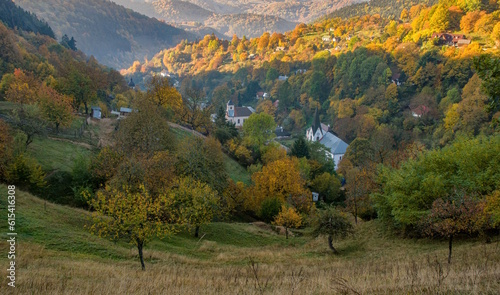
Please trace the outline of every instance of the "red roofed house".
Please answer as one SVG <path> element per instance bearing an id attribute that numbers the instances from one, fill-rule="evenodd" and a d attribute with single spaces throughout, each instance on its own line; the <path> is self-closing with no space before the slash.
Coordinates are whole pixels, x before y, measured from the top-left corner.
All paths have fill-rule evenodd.
<path id="1" fill-rule="evenodd" d="M 463 34 L 438 33 L 434 33 L 432 36 L 433 39 L 439 39 L 439 43 L 442 44 L 450 46 L 460 47 L 468 45 L 471 43 L 471 40 L 467 39 L 465 35 Z"/>
<path id="2" fill-rule="evenodd" d="M 428 113 L 429 113 L 430 109 L 426 106 L 425 105 L 421 105 L 411 110 L 412 116 L 416 118 L 419 118 L 423 116 Z"/>

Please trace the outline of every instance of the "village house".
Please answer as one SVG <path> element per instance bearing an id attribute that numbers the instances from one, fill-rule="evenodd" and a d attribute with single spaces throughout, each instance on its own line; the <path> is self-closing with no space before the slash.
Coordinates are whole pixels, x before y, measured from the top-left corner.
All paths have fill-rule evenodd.
<path id="1" fill-rule="evenodd" d="M 232 123 L 237 127 L 242 127 L 246 119 L 248 119 L 252 113 L 256 112 L 253 108 L 249 107 L 235 107 L 234 103 L 230 100 L 229 100 L 226 107 L 226 120 Z"/>
<path id="2" fill-rule="evenodd" d="M 282 76 L 284 75 L 280 75 L 278 78 L 279 81 L 285 81 L 289 78 L 288 77 L 287 75 Z"/>
<path id="3" fill-rule="evenodd" d="M 96 106 L 92 106 L 91 109 L 91 118 L 100 119 L 101 119 L 102 113 L 102 111 L 100 107 Z"/>
<path id="4" fill-rule="evenodd" d="M 281 47 L 276 47 L 275 51 L 277 52 L 281 51 L 285 51 L 285 47 L 279 46 Z"/>
<path id="5" fill-rule="evenodd" d="M 328 43 L 332 42 L 331 41 L 331 37 L 327 35 L 322 37 L 323 42 Z"/>
<path id="6" fill-rule="evenodd" d="M 438 44 L 440 45 L 444 45 L 457 47 L 461 47 L 469 45 L 471 42 L 471 40 L 466 38 L 467 37 L 463 34 L 459 34 L 441 33 L 434 33 L 432 36 L 433 39 L 438 39 Z"/>
<path id="7" fill-rule="evenodd" d="M 119 113 L 120 111 L 120 116 L 126 117 L 127 116 L 131 113 L 132 113 L 132 109 L 130 108 L 121 107 Z"/>
<path id="8" fill-rule="evenodd" d="M 306 131 L 306 139 L 313 142 L 318 141 L 325 146 L 327 150 L 326 155 L 334 160 L 335 164 L 335 168 L 337 169 L 340 162 L 347 150 L 348 144 L 329 131 L 329 127 L 327 125 L 320 123 L 319 115 L 316 109 L 313 125 Z"/>
<path id="9" fill-rule="evenodd" d="M 429 113 L 430 109 L 426 106 L 425 105 L 421 105 L 413 109 L 411 109 L 411 113 L 413 117 L 418 118 L 420 118 L 428 113 Z"/>

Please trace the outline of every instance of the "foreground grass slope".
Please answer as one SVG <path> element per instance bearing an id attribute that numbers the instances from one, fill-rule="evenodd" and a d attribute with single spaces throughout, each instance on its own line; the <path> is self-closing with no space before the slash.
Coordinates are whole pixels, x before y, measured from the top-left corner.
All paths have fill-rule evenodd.
<path id="1" fill-rule="evenodd" d="M 406 240 L 391 236 L 384 236 L 375 222 L 368 222 L 358 225 L 356 237 L 337 243 L 341 256 L 331 256 L 324 239 L 311 239 L 307 234 L 286 240 L 272 231 L 250 224 L 215 223 L 201 228 L 202 239 L 196 239 L 188 232 L 181 231 L 177 236 L 151 242 L 145 249 L 147 271 L 141 272 L 135 247 L 122 242 L 115 243 L 91 235 L 83 228 L 89 219 L 86 211 L 48 203 L 27 193 L 17 190 L 16 227 L 19 243 L 17 251 L 17 294 L 149 294 L 345 294 L 444 293 L 469 294 L 474 293 L 495 294 L 500 287 L 500 249 L 498 239 L 487 245 L 482 239 L 470 242 L 458 241 L 451 266 L 446 265 L 446 242 L 435 242 L 427 240 Z M 7 233 L 6 214 L 1 214 L 0 219 L 0 232 Z M 0 294 L 9 294 L 12 290 L 6 289 L 6 277 L 0 281 Z M 6 213 L 6 201 L 4 197 L 0 201 L 1 212 Z M 0 255 L 0 265 L 7 265 L 6 255 Z M 6 243 L 0 243 L 0 252 L 7 253 Z M 3 195 L 7 187 L 0 184 L 0 190 Z M 259 267 L 251 267 L 250 261 L 255 261 Z"/>

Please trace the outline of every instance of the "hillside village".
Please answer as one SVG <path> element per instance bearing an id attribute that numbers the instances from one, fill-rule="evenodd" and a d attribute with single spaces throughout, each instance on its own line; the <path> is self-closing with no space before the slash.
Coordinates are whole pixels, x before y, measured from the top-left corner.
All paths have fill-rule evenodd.
<path id="1" fill-rule="evenodd" d="M 118 294 L 495 294 L 500 287 L 500 100 L 500 3 L 493 1 L 442 0 L 438 1 L 374 0 L 332 12 L 344 17 L 324 16 L 283 33 L 269 32 L 253 38 L 235 35 L 228 41 L 211 33 L 196 41 L 186 38 L 121 70 L 104 65 L 81 42 L 74 27 L 68 34 L 58 20 L 46 20 L 17 6 L 18 2 L 48 16 L 56 12 L 45 10 L 56 2 L 32 3 L 17 0 L 0 2 L 0 189 L 7 198 L 0 198 L 1 217 L 0 228 L 10 240 L 0 244 L 0 263 L 7 271 L 0 283 L 0 294 Z M 138 39 L 136 23 L 150 24 L 160 31 L 168 28 L 154 19 L 101 0 L 62 0 L 57 13 L 94 19 L 96 10 L 119 18 L 106 18 L 108 28 L 119 28 L 128 41 L 146 51 L 157 50 L 161 39 L 147 34 Z M 160 4 L 187 8 L 209 3 L 164 3 Z M 116 62 L 130 59 L 117 51 Z"/>

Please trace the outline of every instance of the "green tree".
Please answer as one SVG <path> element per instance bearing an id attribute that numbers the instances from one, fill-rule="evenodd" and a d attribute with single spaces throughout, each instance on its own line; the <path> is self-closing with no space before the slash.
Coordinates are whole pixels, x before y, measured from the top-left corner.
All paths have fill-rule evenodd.
<path id="1" fill-rule="evenodd" d="M 500 58 L 486 55 L 482 55 L 474 59 L 474 65 L 479 76 L 483 81 L 482 86 L 484 93 L 488 95 L 488 110 L 490 113 L 494 113 L 500 109 Z"/>
<path id="2" fill-rule="evenodd" d="M 333 245 L 333 238 L 344 238 L 354 233 L 353 224 L 348 220 L 347 216 L 333 207 L 330 207 L 325 210 L 319 210 L 316 215 L 313 219 L 313 229 L 314 227 L 313 235 L 316 236 L 326 235 L 328 238 L 328 245 L 335 255 L 340 253 L 337 250 Z"/>
<path id="3" fill-rule="evenodd" d="M 300 136 L 293 144 L 291 150 L 291 155 L 296 157 L 299 158 L 304 158 L 302 157 L 310 158 L 309 146 L 306 140 L 303 136 Z"/>
<path id="4" fill-rule="evenodd" d="M 273 117 L 265 113 L 260 113 L 258 114 L 254 113 L 245 121 L 243 126 L 244 138 L 245 141 L 252 145 L 255 145 L 260 148 L 268 141 L 275 137 L 275 132 L 276 124 Z"/>
<path id="5" fill-rule="evenodd" d="M 343 202 L 342 195 L 340 188 L 341 188 L 341 184 L 339 180 L 336 176 L 331 174 L 327 172 L 324 172 L 313 179 L 311 183 L 311 187 L 315 192 L 319 193 L 320 197 L 325 203 L 330 204 L 340 204 Z"/>
<path id="6" fill-rule="evenodd" d="M 222 194 L 227 184 L 228 175 L 225 169 L 225 165 L 220 143 L 215 139 L 210 137 L 206 139 L 192 136 L 194 137 L 189 137 L 179 143 L 179 148 L 177 154 L 176 174 L 180 176 L 190 177 L 200 182 L 208 184 L 213 189 Z"/>
<path id="7" fill-rule="evenodd" d="M 170 132 L 170 128 L 166 119 L 160 113 L 158 109 L 149 100 L 143 99 L 137 102 L 137 109 L 130 114 L 126 120 L 120 120 L 119 129 L 116 138 L 116 146 L 123 154 L 134 155 L 139 155 L 147 157 L 151 157 L 155 151 L 172 150 L 175 148 L 175 136 Z"/>
<path id="8" fill-rule="evenodd" d="M 174 184 L 174 188 L 168 193 L 173 202 L 172 205 L 174 214 L 182 219 L 181 223 L 186 224 L 195 228 L 195 237 L 199 237 L 199 230 L 202 225 L 211 222 L 219 206 L 220 200 L 216 191 L 206 184 L 195 180 L 189 177 L 184 177 L 177 180 Z"/>

